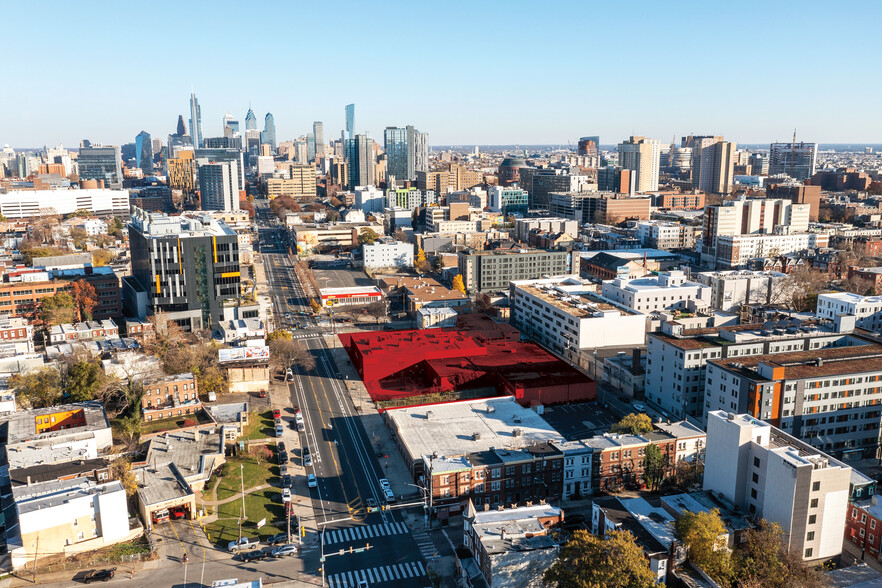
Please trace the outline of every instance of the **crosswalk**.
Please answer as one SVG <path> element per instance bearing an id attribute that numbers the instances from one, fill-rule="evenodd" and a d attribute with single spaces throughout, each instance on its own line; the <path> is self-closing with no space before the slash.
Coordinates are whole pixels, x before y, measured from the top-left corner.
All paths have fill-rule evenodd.
<path id="1" fill-rule="evenodd" d="M 402 523 L 393 522 L 387 523 L 356 526 L 329 531 L 325 531 L 324 540 L 324 545 L 331 545 L 337 543 L 366 539 L 383 536 L 401 534 L 405 534 L 409 532 L 408 528 Z"/>
<path id="2" fill-rule="evenodd" d="M 329 575 L 328 580 L 330 588 L 356 588 L 360 581 L 366 582 L 368 586 L 383 583 L 397 582 L 409 578 L 418 578 L 426 575 L 425 568 L 420 561 L 389 565 Z"/>
<path id="3" fill-rule="evenodd" d="M 319 337 L 322 335 L 319 333 L 309 333 L 307 334 L 292 334 L 292 338 L 294 339 L 298 339 L 315 338 Z"/>
<path id="4" fill-rule="evenodd" d="M 429 535 L 422 529 L 418 529 L 410 531 L 423 557 L 428 560 L 432 559 L 436 555 L 437 550 Z"/>

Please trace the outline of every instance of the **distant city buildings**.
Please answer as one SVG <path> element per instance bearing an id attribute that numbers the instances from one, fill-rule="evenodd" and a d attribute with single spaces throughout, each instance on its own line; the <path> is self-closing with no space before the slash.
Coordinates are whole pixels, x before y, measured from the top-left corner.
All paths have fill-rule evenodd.
<path id="1" fill-rule="evenodd" d="M 798 181 L 808 180 L 815 174 L 817 157 L 817 143 L 771 143 L 770 148 L 768 174 L 772 176 L 783 174 L 787 175 Z"/>
<path id="2" fill-rule="evenodd" d="M 623 169 L 632 170 L 636 173 L 635 184 L 637 192 L 653 192 L 658 190 L 658 183 L 660 167 L 660 142 L 655 139 L 650 139 L 640 136 L 633 136 L 618 145 L 619 164 Z"/>
<path id="3" fill-rule="evenodd" d="M 198 148 L 203 147 L 203 141 L 201 117 L 201 108 L 194 93 L 191 93 L 190 100 L 190 135 L 194 146 Z"/>

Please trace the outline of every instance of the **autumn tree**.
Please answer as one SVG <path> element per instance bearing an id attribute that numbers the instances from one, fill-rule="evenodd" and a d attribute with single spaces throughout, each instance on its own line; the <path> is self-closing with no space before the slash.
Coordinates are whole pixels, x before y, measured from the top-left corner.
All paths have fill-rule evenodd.
<path id="1" fill-rule="evenodd" d="M 377 232 L 370 228 L 367 228 L 359 234 L 358 239 L 359 244 L 364 245 L 372 245 L 380 237 Z"/>
<path id="2" fill-rule="evenodd" d="M 330 205 L 335 208 L 340 208 L 343 204 L 343 202 L 333 195 L 329 200 Z"/>
<path id="3" fill-rule="evenodd" d="M 249 218 L 254 218 L 256 213 L 254 206 L 251 201 L 247 200 L 240 200 L 239 205 L 240 209 L 249 213 Z"/>
<path id="4" fill-rule="evenodd" d="M 397 228 L 393 233 L 394 239 L 403 243 L 409 242 L 408 233 L 401 228 Z"/>
<path id="5" fill-rule="evenodd" d="M 733 562 L 728 547 L 728 532 L 720 517 L 718 509 L 694 513 L 685 511 L 675 525 L 675 530 L 679 539 L 687 546 L 689 560 L 699 567 L 721 586 L 731 584 L 734 574 Z"/>
<path id="6" fill-rule="evenodd" d="M 111 252 L 104 249 L 97 249 L 92 252 L 92 259 L 94 267 L 99 267 L 108 265 L 114 260 L 114 256 Z"/>
<path id="7" fill-rule="evenodd" d="M 653 444 L 646 445 L 643 462 L 643 474 L 644 478 L 651 491 L 657 491 L 665 476 L 668 469 L 668 458 L 657 445 Z"/>
<path id="8" fill-rule="evenodd" d="M 70 293 L 64 292 L 59 292 L 51 296 L 44 298 L 40 301 L 39 314 L 40 320 L 47 325 L 56 325 L 74 322 L 77 316 L 76 305 L 73 297 Z"/>
<path id="9" fill-rule="evenodd" d="M 276 329 L 267 335 L 265 340 L 268 345 L 274 341 L 279 340 L 292 340 L 292 334 L 288 331 L 280 329 Z"/>
<path id="10" fill-rule="evenodd" d="M 544 582 L 550 586 L 560 588 L 654 588 L 656 579 L 642 550 L 629 531 L 620 530 L 610 532 L 604 539 L 580 529 L 575 532 L 568 542 L 561 548 L 559 557 L 543 576 Z"/>
<path id="11" fill-rule="evenodd" d="M 123 457 L 119 457 L 112 462 L 110 469 L 112 478 L 121 482 L 128 497 L 132 496 L 137 492 L 139 484 L 136 476 L 131 467 L 131 463 Z"/>
<path id="12" fill-rule="evenodd" d="M 62 381 L 60 372 L 53 367 L 47 366 L 10 377 L 10 387 L 15 390 L 17 405 L 22 408 L 43 408 L 56 405 L 62 401 Z"/>
<path id="13" fill-rule="evenodd" d="M 788 275 L 785 287 L 789 299 L 784 301 L 785 305 L 792 310 L 799 312 L 811 311 L 816 308 L 818 295 L 828 285 L 828 276 L 820 271 L 802 265 L 793 269 Z"/>
<path id="14" fill-rule="evenodd" d="M 414 263 L 414 267 L 420 272 L 425 273 L 429 273 L 432 269 L 432 267 L 428 260 L 424 250 L 420 247 L 418 251 L 417 257 Z"/>
<path id="15" fill-rule="evenodd" d="M 98 304 L 98 298 L 94 287 L 85 280 L 81 279 L 73 282 L 73 296 L 77 311 L 78 320 L 92 320 L 94 307 Z"/>
<path id="16" fill-rule="evenodd" d="M 734 564 L 739 585 L 754 585 L 766 588 L 820 588 L 827 585 L 823 576 L 818 569 L 803 562 L 801 555 L 788 547 L 786 534 L 779 524 L 762 519 L 757 527 L 746 531 L 742 536 L 742 541 L 734 553 Z"/>
<path id="17" fill-rule="evenodd" d="M 618 433 L 623 433 L 635 435 L 651 432 L 653 429 L 651 418 L 645 413 L 631 413 L 626 415 L 617 423 L 611 427 L 611 432 Z"/>
<path id="18" fill-rule="evenodd" d="M 90 358 L 78 361 L 69 368 L 64 379 L 65 388 L 73 401 L 78 402 L 93 400 L 97 398 L 107 382 L 103 368 L 99 360 Z"/>
<path id="19" fill-rule="evenodd" d="M 457 274 L 452 281 L 452 288 L 461 292 L 466 295 L 466 290 L 463 278 L 461 274 Z"/>
<path id="20" fill-rule="evenodd" d="M 289 368 L 293 365 L 298 365 L 306 371 L 311 371 L 315 365 L 315 360 L 311 353 L 301 344 L 290 339 L 280 338 L 268 343 L 270 354 L 270 362 L 277 369 L 285 370 Z"/>
<path id="21" fill-rule="evenodd" d="M 174 321 L 170 320 L 167 313 L 160 312 L 148 317 L 147 321 L 150 323 L 152 335 L 146 345 L 148 351 L 162 358 L 170 348 L 184 344 L 184 333 L 180 326 Z"/>

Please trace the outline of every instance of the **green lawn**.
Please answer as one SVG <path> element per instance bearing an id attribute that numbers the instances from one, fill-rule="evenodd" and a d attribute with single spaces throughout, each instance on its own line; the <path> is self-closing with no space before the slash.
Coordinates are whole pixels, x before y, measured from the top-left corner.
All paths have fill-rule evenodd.
<path id="1" fill-rule="evenodd" d="M 275 425 L 273 420 L 271 411 L 267 411 L 262 413 L 253 412 L 249 414 L 249 420 L 245 428 L 243 439 L 254 439 L 273 438 L 275 435 Z"/>

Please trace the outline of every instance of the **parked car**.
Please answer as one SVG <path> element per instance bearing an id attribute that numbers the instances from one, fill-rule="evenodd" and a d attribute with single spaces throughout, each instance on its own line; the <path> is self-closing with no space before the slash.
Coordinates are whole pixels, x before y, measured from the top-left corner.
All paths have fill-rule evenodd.
<path id="1" fill-rule="evenodd" d="M 281 418 L 281 411 L 278 409 L 274 409 L 272 413 L 273 418 L 274 420 L 277 419 Z"/>
<path id="2" fill-rule="evenodd" d="M 298 550 L 296 544 L 286 544 L 275 548 L 271 552 L 272 556 L 277 558 L 287 556 L 292 556 L 297 554 Z"/>
<path id="3" fill-rule="evenodd" d="M 384 488 L 383 491 L 385 499 L 388 503 L 392 503 L 396 502 L 396 498 L 394 492 L 389 488 Z"/>
<path id="4" fill-rule="evenodd" d="M 277 451 L 281 453 L 286 452 L 286 447 L 285 442 L 281 441 L 277 443 Z"/>
<path id="5" fill-rule="evenodd" d="M 302 421 L 298 421 L 292 426 L 296 426 L 296 431 L 300 432 L 304 431 L 305 427 L 303 422 Z"/>
<path id="6" fill-rule="evenodd" d="M 266 398 L 267 396 L 267 392 L 265 389 L 261 389 L 258 394 L 258 397 L 261 398 Z"/>
<path id="7" fill-rule="evenodd" d="M 86 575 L 83 579 L 84 583 L 88 584 L 94 581 L 100 581 L 107 582 L 115 576 L 116 567 L 111 568 L 95 570 Z"/>
<path id="8" fill-rule="evenodd" d="M 309 488 L 313 488 L 317 487 L 317 480 L 315 474 L 311 473 L 310 473 L 307 478 L 308 486 Z"/>
<path id="9" fill-rule="evenodd" d="M 264 559 L 268 555 L 262 550 L 254 550 L 252 551 L 240 553 L 240 557 L 241 561 L 246 562 Z"/>
<path id="10" fill-rule="evenodd" d="M 246 537 L 242 537 L 240 540 L 236 541 L 236 540 L 229 542 L 228 546 L 228 550 L 232 552 L 237 552 L 255 548 L 255 547 L 259 546 L 259 541 L 255 539 L 250 539 Z"/>
<path id="11" fill-rule="evenodd" d="M 378 508 L 378 506 L 377 502 L 374 498 L 370 497 L 366 499 L 366 503 L 369 510 L 369 512 L 371 512 Z"/>
<path id="12" fill-rule="evenodd" d="M 382 489 L 391 489 L 391 486 L 388 480 L 384 478 L 385 479 L 379 479 L 378 481 Z"/>
<path id="13" fill-rule="evenodd" d="M 303 423 L 304 422 L 304 418 L 302 414 L 302 412 L 298 412 L 296 413 L 295 414 L 295 421 L 299 423 Z"/>
<path id="14" fill-rule="evenodd" d="M 286 488 L 291 488 L 293 484 L 293 481 L 291 476 L 287 474 L 286 474 L 282 476 L 282 486 Z"/>
<path id="15" fill-rule="evenodd" d="M 634 402 L 633 407 L 634 409 L 641 412 L 645 412 L 646 408 L 643 404 L 635 403 Z"/>
<path id="16" fill-rule="evenodd" d="M 289 488 L 283 488 L 282 491 L 282 500 L 286 502 L 290 502 L 291 500 L 291 492 Z"/>
<path id="17" fill-rule="evenodd" d="M 267 545 L 275 545 L 286 542 L 288 537 L 288 533 L 277 533 L 267 539 Z"/>
<path id="18" fill-rule="evenodd" d="M 304 466 L 312 466 L 313 462 L 312 458 L 310 453 L 305 451 L 304 454 L 303 458 L 303 462 Z"/>
<path id="19" fill-rule="evenodd" d="M 283 436 L 284 431 L 284 427 L 281 425 L 276 425 L 275 430 L 275 434 L 277 438 Z"/>
<path id="20" fill-rule="evenodd" d="M 284 464 L 288 462 L 288 456 L 287 452 L 283 451 L 278 454 L 278 460 L 279 464 Z"/>

